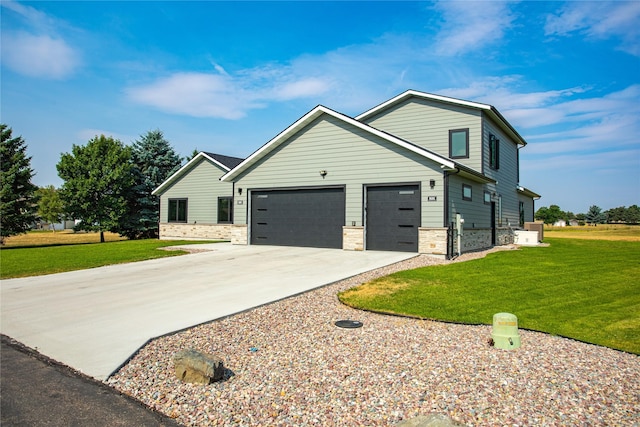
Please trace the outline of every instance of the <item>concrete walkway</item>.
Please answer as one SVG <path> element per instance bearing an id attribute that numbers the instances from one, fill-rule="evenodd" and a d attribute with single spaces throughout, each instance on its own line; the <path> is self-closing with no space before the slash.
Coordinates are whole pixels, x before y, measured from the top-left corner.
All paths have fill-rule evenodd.
<path id="1" fill-rule="evenodd" d="M 152 338 L 236 313 L 325 285 L 373 269 L 413 257 L 413 253 L 367 251 L 361 252 L 311 248 L 259 246 L 238 246 L 223 243 L 194 246 L 211 251 L 181 256 L 37 277 L 3 280 L 1 286 L 1 332 L 49 357 L 99 380 L 107 379 L 143 345 Z"/>

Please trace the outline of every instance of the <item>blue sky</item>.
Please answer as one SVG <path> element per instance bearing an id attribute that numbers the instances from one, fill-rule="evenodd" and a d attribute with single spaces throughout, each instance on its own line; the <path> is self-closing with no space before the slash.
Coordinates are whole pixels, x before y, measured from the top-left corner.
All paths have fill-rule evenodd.
<path id="1" fill-rule="evenodd" d="M 117 2 L 21 2 L 1 0 L 1 58 L 0 119 L 27 142 L 37 185 L 62 185 L 55 168 L 61 154 L 101 133 L 131 143 L 150 130 L 159 129 L 182 156 L 196 149 L 245 158 L 319 103 L 353 117 L 409 88 L 494 105 L 529 143 L 521 152 L 521 184 L 543 195 L 536 207 L 554 205 L 575 213 L 586 212 L 593 203 L 604 209 L 640 203 L 640 2 L 553 2 L 533 1 L 511 2 L 314 2 L 175 2 L 161 1 Z"/>

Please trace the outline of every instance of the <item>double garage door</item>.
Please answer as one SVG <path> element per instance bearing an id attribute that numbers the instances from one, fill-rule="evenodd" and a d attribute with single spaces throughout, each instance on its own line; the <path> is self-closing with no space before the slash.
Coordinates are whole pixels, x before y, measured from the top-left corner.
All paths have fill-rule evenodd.
<path id="1" fill-rule="evenodd" d="M 342 248 L 342 229 L 345 224 L 345 191 L 343 187 L 336 188 L 251 191 L 251 244 L 332 248 Z M 418 252 L 418 228 L 420 224 L 420 193 L 418 185 L 396 185 L 366 187 L 366 250 L 379 250 Z"/>
<path id="2" fill-rule="evenodd" d="M 342 228 L 345 223 L 345 197 L 344 188 L 334 188 L 282 190 L 262 191 L 251 191 L 251 244 L 332 248 L 342 248 Z"/>

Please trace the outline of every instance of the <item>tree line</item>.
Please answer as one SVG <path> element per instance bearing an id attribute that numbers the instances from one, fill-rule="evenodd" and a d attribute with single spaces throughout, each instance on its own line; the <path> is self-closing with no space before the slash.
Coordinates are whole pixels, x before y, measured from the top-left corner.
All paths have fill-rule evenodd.
<path id="1" fill-rule="evenodd" d="M 104 242 L 104 231 L 116 232 L 131 239 L 158 237 L 159 199 L 150 193 L 181 167 L 184 159 L 177 154 L 160 130 L 150 131 L 128 146 L 116 139 L 102 135 L 94 137 L 85 146 L 73 145 L 71 152 L 62 154 L 56 168 L 63 183 L 59 190 L 52 186 L 39 188 L 30 182 L 35 174 L 30 164 L 31 158 L 26 153 L 27 145 L 22 137 L 12 137 L 12 128 L 0 123 L 0 196 L 1 200 L 0 237 L 2 241 L 9 236 L 26 232 L 40 219 L 51 223 L 60 221 L 64 217 L 77 220 L 73 230 L 100 231 L 100 241 Z"/>
<path id="2" fill-rule="evenodd" d="M 608 223 L 613 224 L 617 223 L 632 224 L 640 224 L 640 207 L 637 205 L 632 205 L 628 207 L 620 207 L 614 208 L 604 211 L 596 205 L 592 205 L 586 213 L 575 214 L 569 211 L 562 211 L 558 205 L 552 205 L 548 207 L 542 207 L 537 210 L 534 216 L 535 219 L 542 221 L 546 224 L 553 224 L 563 219 L 568 224 L 573 220 L 578 221 L 578 224 L 582 225 L 586 224 L 593 225 Z"/>

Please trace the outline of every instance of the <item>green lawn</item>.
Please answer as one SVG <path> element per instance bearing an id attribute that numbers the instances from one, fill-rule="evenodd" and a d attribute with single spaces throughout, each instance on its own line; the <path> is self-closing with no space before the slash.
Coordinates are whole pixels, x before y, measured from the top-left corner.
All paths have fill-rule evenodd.
<path id="1" fill-rule="evenodd" d="M 509 312 L 517 316 L 520 327 L 568 337 L 613 348 L 640 354 L 640 242 L 561 239 L 547 239 L 550 247 L 523 247 L 518 251 L 506 251 L 489 254 L 486 258 L 461 263 L 417 269 L 397 273 L 344 292 L 339 295 L 340 300 L 353 307 L 389 313 L 406 314 L 423 318 L 474 324 L 491 324 L 494 313 Z"/>
<path id="2" fill-rule="evenodd" d="M 185 254 L 185 251 L 176 251 L 158 250 L 162 247 L 187 244 L 206 243 L 212 243 L 203 241 L 184 241 L 148 239 L 149 240 L 130 240 L 101 243 L 32 247 L 4 248 L 0 250 L 0 278 L 4 279 L 49 274 L 98 267 L 107 265 L 139 261 Z"/>

